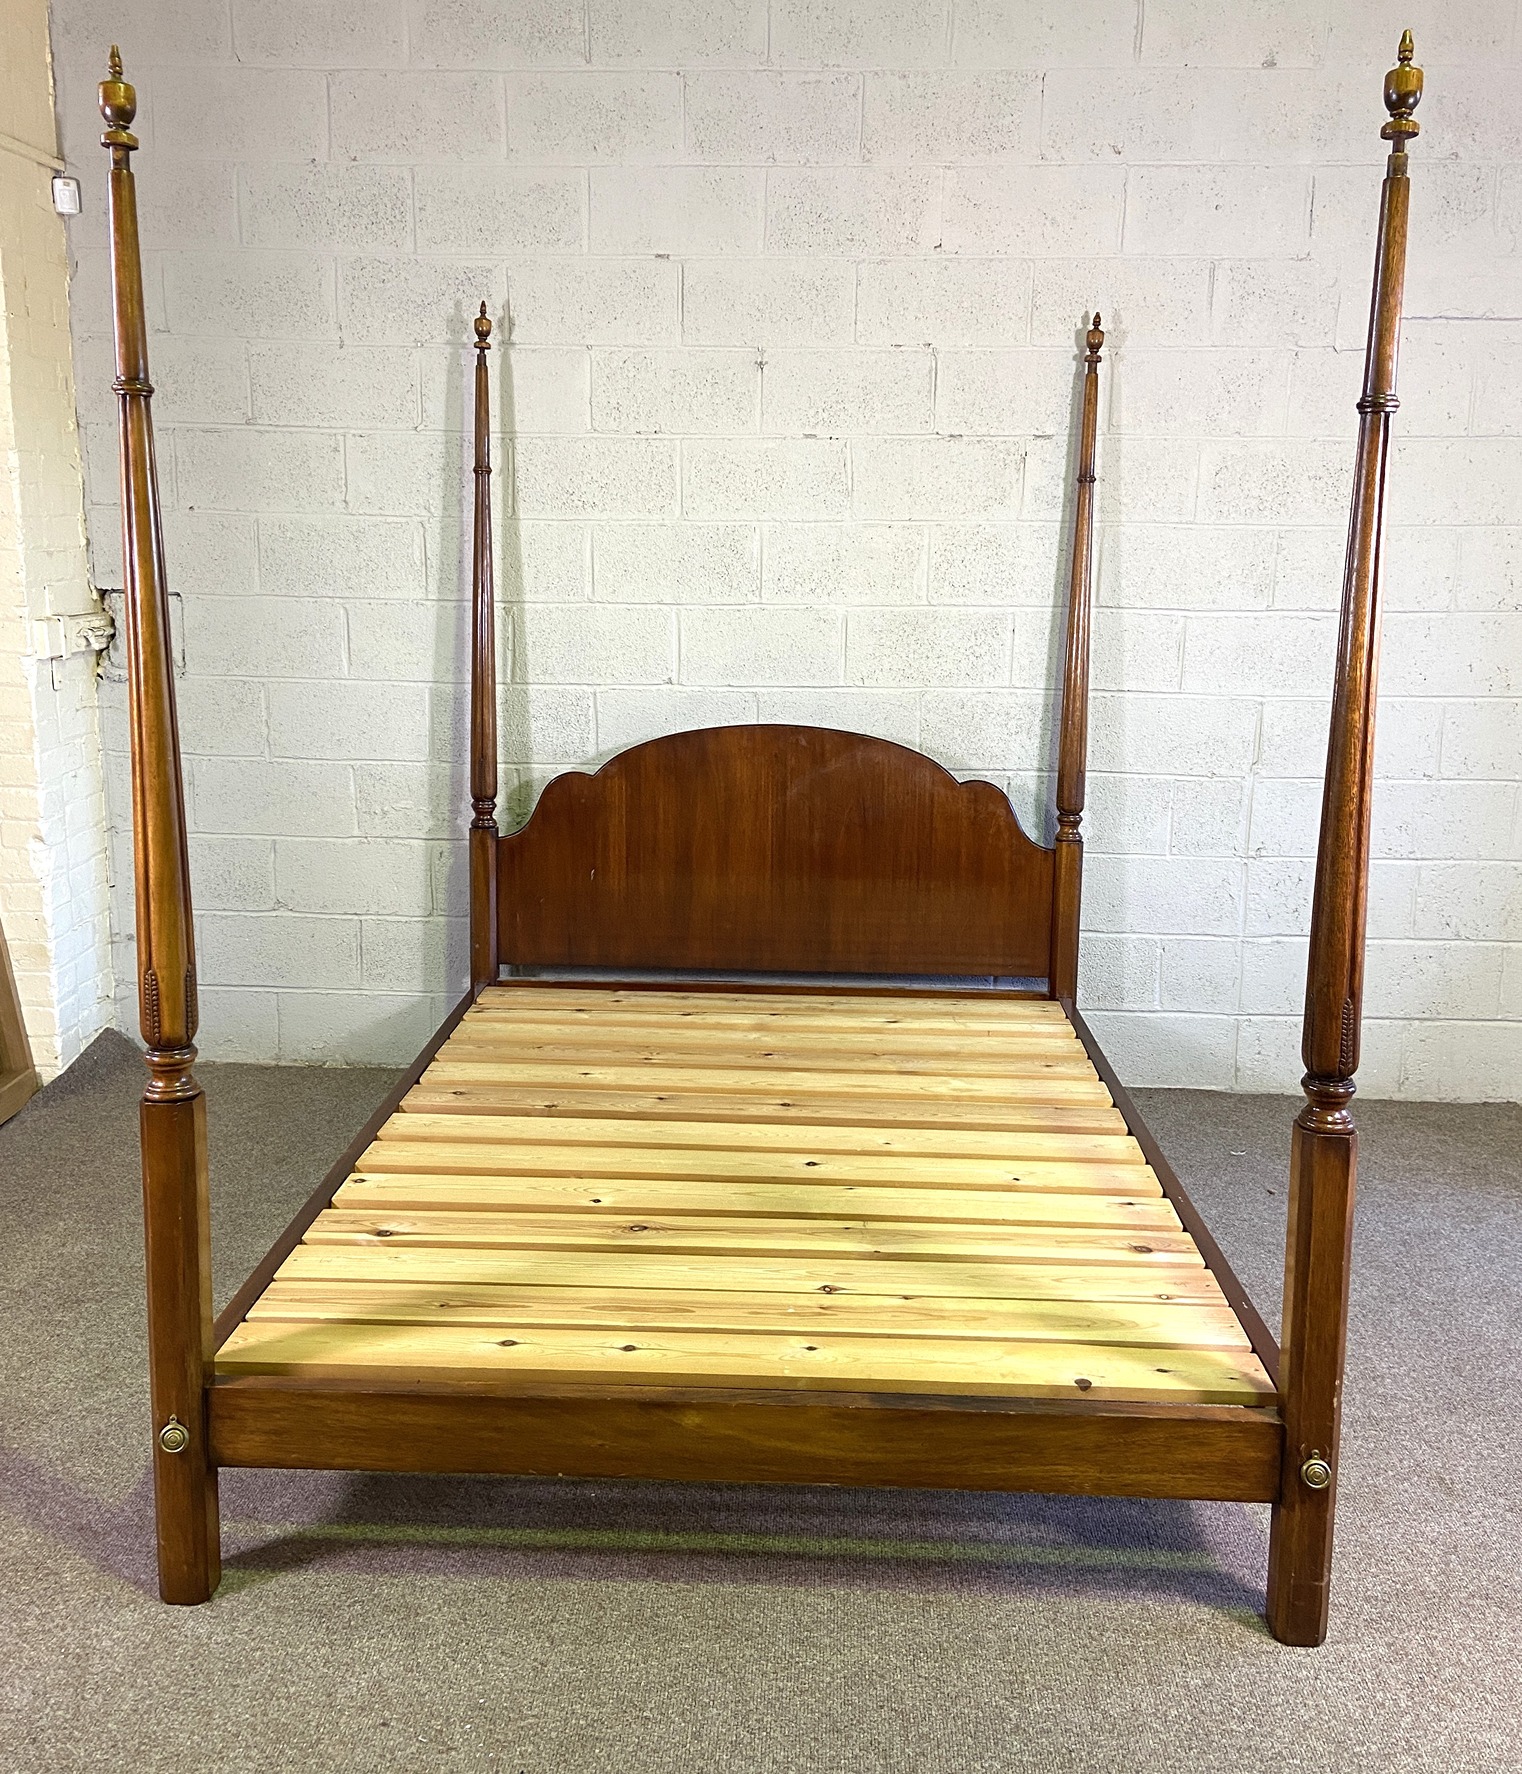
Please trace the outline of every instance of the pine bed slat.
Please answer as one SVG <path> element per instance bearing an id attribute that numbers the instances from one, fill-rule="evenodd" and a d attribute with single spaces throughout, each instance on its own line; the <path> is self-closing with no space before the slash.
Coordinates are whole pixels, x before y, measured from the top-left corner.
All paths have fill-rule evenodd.
<path id="1" fill-rule="evenodd" d="M 447 1048 L 425 1074 L 433 1083 L 510 1082 L 568 1090 L 637 1088 L 673 1092 L 718 1090 L 743 1096 L 775 1092 L 796 1096 L 849 1093 L 860 1097 L 982 1099 L 1005 1103 L 1025 1099 L 1089 1102 L 1109 1100 L 1086 1062 L 1012 1059 L 1006 1071 L 999 1075 L 942 1072 L 924 1075 L 899 1072 L 823 1071 L 684 1066 L 652 1062 L 646 1065 L 593 1060 L 538 1064 L 526 1061 L 455 1059 Z"/>

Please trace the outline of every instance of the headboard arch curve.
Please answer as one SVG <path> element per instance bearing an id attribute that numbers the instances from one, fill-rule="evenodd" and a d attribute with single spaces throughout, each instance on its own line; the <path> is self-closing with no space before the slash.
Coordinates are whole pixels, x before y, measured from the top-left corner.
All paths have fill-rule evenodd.
<path id="1" fill-rule="evenodd" d="M 499 843 L 499 953 L 507 965 L 1047 978 L 1051 963 L 1054 853 L 1029 839 L 1004 793 L 990 782 L 962 781 L 919 751 L 883 739 L 815 726 L 755 724 L 697 729 L 657 738 L 621 751 L 596 771 L 560 774 L 545 787 L 526 826 Z"/>

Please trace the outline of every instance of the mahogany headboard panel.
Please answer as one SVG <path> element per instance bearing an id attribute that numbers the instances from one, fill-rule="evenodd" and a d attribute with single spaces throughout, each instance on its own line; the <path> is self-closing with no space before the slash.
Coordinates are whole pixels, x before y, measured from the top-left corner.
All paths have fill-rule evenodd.
<path id="1" fill-rule="evenodd" d="M 499 960 L 509 965 L 1047 977 L 1051 961 L 1054 854 L 1026 837 L 1005 795 L 989 782 L 961 782 L 923 754 L 885 740 L 829 729 L 782 725 L 743 725 L 689 731 L 638 745 L 617 755 L 594 774 L 567 772 L 547 784 L 527 825 L 498 846 Z"/>

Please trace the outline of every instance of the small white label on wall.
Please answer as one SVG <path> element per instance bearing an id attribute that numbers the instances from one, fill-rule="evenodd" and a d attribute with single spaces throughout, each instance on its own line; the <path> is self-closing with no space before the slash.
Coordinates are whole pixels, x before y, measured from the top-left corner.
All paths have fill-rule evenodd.
<path id="1" fill-rule="evenodd" d="M 75 177 L 59 174 L 52 178 L 52 194 L 55 211 L 62 216 L 79 215 L 81 208 L 81 192 L 79 182 Z"/>

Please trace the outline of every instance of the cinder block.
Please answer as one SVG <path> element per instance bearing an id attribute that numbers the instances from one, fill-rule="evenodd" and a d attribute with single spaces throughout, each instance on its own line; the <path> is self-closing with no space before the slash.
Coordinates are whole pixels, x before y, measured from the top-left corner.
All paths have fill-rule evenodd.
<path id="1" fill-rule="evenodd" d="M 344 662 L 343 616 L 338 604 L 314 599 L 230 597 L 213 600 L 190 600 L 182 612 L 187 671 L 205 677 L 301 677 L 321 680 L 341 675 Z"/>
<path id="2" fill-rule="evenodd" d="M 266 838 L 195 835 L 189 839 L 192 896 L 198 912 L 244 912 L 272 910 L 275 904 L 274 841 Z"/>
<path id="3" fill-rule="evenodd" d="M 428 993 L 453 998 L 463 993 L 469 981 L 469 924 L 466 916 L 432 918 L 365 918 L 361 924 L 361 981 L 366 992 Z"/>
<path id="4" fill-rule="evenodd" d="M 1399 472 L 1404 516 L 1406 522 L 1471 525 L 1506 524 L 1517 516 L 1513 490 L 1522 477 L 1522 438 L 1516 437 L 1433 439 L 1408 439 L 1401 448 Z"/>
<path id="5" fill-rule="evenodd" d="M 940 608 L 852 611 L 847 637 L 846 678 L 849 683 L 868 686 L 987 687 L 1008 683 L 1010 667 L 1011 627 L 1009 618 L 1001 613 Z"/>
<path id="6" fill-rule="evenodd" d="M 940 174 L 927 170 L 867 167 L 823 169 L 779 168 L 767 177 L 767 251 L 850 256 L 923 253 L 936 246 L 940 209 Z"/>
<path id="7" fill-rule="evenodd" d="M 201 249 L 237 246 L 239 238 L 239 210 L 235 169 L 224 162 L 156 162 L 152 177 L 138 189 L 139 237 L 159 250 L 167 248 Z M 79 220 L 69 224 L 70 246 L 78 239 L 105 240 L 108 236 L 106 178 L 84 182 L 81 193 L 82 208 Z M 51 119 L 46 128 L 51 138 Z"/>
<path id="8" fill-rule="evenodd" d="M 418 248 L 423 251 L 484 254 L 581 252 L 586 242 L 585 179 L 580 173 L 484 167 L 419 166 L 414 174 Z"/>
<path id="9" fill-rule="evenodd" d="M 1245 777 L 1252 765 L 1258 726 L 1258 708 L 1239 698 L 1097 692 L 1091 697 L 1090 770 L 1133 771 L 1156 775 Z"/>
<path id="10" fill-rule="evenodd" d="M 1196 349 L 1181 351 L 1128 351 L 1115 367 L 1110 378 L 1109 422 L 1119 430 L 1146 435 L 1245 437 L 1281 434 L 1286 428 L 1288 381 L 1283 353 Z M 1291 425 L 1291 435 L 1309 435 L 1302 426 Z"/>
<path id="11" fill-rule="evenodd" d="M 1014 522 L 999 524 L 951 523 L 931 527 L 929 596 L 932 602 L 1054 610 L 1063 580 L 1062 533 L 1056 524 Z"/>
<path id="12" fill-rule="evenodd" d="M 425 839 L 446 837 L 467 827 L 471 814 L 466 793 L 464 760 L 428 764 L 420 761 L 355 764 L 354 772 L 358 827 L 360 835 Z"/>
<path id="13" fill-rule="evenodd" d="M 1030 320 L 1031 265 L 1020 260 L 933 258 L 862 263 L 857 269 L 858 280 L 856 333 L 860 343 L 871 345 L 932 345 L 943 349 L 1005 345 L 1026 339 Z"/>
<path id="14" fill-rule="evenodd" d="M 174 434 L 179 492 L 188 505 L 237 511 L 308 512 L 338 509 L 343 504 L 343 441 L 335 434 L 268 430 L 186 430 Z"/>
<path id="15" fill-rule="evenodd" d="M 470 632 L 469 606 L 461 602 L 440 600 L 413 604 L 398 601 L 368 602 L 357 600 L 345 606 L 349 669 L 351 678 L 396 682 L 456 684 L 464 679 Z M 499 606 L 498 627 L 503 628 L 506 618 Z"/>
<path id="16" fill-rule="evenodd" d="M 539 347 L 514 345 L 492 364 L 503 415 L 502 431 L 512 436 L 542 433 L 585 433 L 590 427 L 590 354 L 582 347 Z M 461 403 L 466 399 L 457 351 L 441 356 L 424 386 L 424 422 L 448 430 L 462 425 Z"/>
<path id="17" fill-rule="evenodd" d="M 923 526 L 810 523 L 767 525 L 764 534 L 763 597 L 770 602 L 824 605 L 835 603 L 871 605 L 925 603 L 927 539 Z"/>
<path id="18" fill-rule="evenodd" d="M 272 990 L 210 987 L 198 981 L 199 1027 L 195 1041 L 201 1058 L 207 1062 L 268 1064 L 278 1050 L 277 993 Z"/>
<path id="19" fill-rule="evenodd" d="M 1088 1020 L 1111 1062 L 1132 1088 L 1177 1088 L 1229 1090 L 1234 1086 L 1237 1019 L 1229 1016 L 1096 1010 Z"/>
<path id="20" fill-rule="evenodd" d="M 401 80 L 395 74 L 363 71 L 333 73 L 328 80 L 331 103 L 332 152 L 343 159 L 411 164 L 429 161 L 501 161 L 505 147 L 502 82 L 492 74 L 412 70 Z"/>
<path id="21" fill-rule="evenodd" d="M 575 766 L 592 756 L 596 742 L 595 699 L 592 689 L 535 684 L 511 686 L 499 699 L 501 743 L 506 756 L 523 765 L 559 760 Z M 465 752 L 463 745 L 458 755 L 464 760 Z"/>
<path id="22" fill-rule="evenodd" d="M 1206 441 L 1201 450 L 1199 515 L 1205 522 L 1328 524 L 1346 515 L 1351 483 L 1351 466 L 1346 449 L 1338 444 L 1310 441 L 1213 441 Z"/>
<path id="23" fill-rule="evenodd" d="M 345 259 L 340 268 L 340 308 L 343 336 L 347 344 L 468 344 L 472 337 L 470 324 L 484 299 L 492 315 L 501 310 L 503 283 L 500 265 L 435 259 Z"/>
<path id="24" fill-rule="evenodd" d="M 1341 284 L 1336 268 L 1309 259 L 1289 257 L 1275 259 L 1246 257 L 1221 260 L 1215 267 L 1211 306 L 1212 338 L 1218 344 L 1263 349 L 1330 345 L 1336 343 Z"/>
<path id="25" fill-rule="evenodd" d="M 1336 649 L 1336 622 L 1329 616 L 1243 612 L 1235 614 L 1193 614 L 1187 619 L 1182 688 L 1195 693 L 1282 694 L 1329 694 Z"/>
<path id="26" fill-rule="evenodd" d="M 231 0 L 239 61 L 319 68 L 401 66 L 407 57 L 406 0 L 336 0 L 336 4 L 310 0 Z"/>
<path id="27" fill-rule="evenodd" d="M 919 697 L 913 692 L 854 691 L 832 687 L 828 689 L 772 689 L 759 691 L 757 718 L 763 722 L 825 727 L 871 735 L 916 748 L 920 737 Z"/>
<path id="28" fill-rule="evenodd" d="M 146 53 L 151 42 L 158 65 L 169 67 L 215 60 L 231 53 L 230 18 L 225 6 L 206 6 L 203 0 L 145 0 L 134 9 L 131 21 L 122 20 L 113 0 L 82 0 L 51 23 L 53 56 L 61 63 L 81 64 L 93 79 L 103 77 L 95 71 L 104 66 L 100 44 L 112 41 L 112 31 L 119 31 L 129 70 L 136 53 Z M 133 27 L 129 35 L 124 29 L 129 21 Z"/>
<path id="29" fill-rule="evenodd" d="M 779 350 L 768 353 L 762 373 L 762 426 L 768 432 L 842 434 L 928 432 L 932 427 L 934 366 L 928 351 L 857 349 L 852 352 Z"/>
<path id="30" fill-rule="evenodd" d="M 207 157 L 207 143 L 232 142 L 240 119 L 258 119 L 260 153 L 273 159 L 324 160 L 329 152 L 328 86 L 322 73 L 203 64 L 154 72 L 150 86 L 143 85 L 143 123 L 151 122 L 153 149 L 167 160 L 195 161 Z"/>
<path id="31" fill-rule="evenodd" d="M 244 349 L 221 339 L 167 335 L 154 341 L 152 353 L 156 419 L 161 426 L 189 423 L 243 424 L 250 415 L 249 374 Z M 287 343 L 280 350 L 300 349 Z M 111 376 L 105 377 L 104 386 L 109 389 Z"/>
<path id="32" fill-rule="evenodd" d="M 675 615 L 669 610 L 639 606 L 579 605 L 541 605 L 514 612 L 513 621 L 517 666 L 530 684 L 581 683 L 600 689 L 603 685 L 672 682 L 675 672 Z"/>
<path id="33" fill-rule="evenodd" d="M 581 0 L 521 0 L 507 8 L 497 0 L 412 0 L 409 22 L 410 60 L 415 67 L 509 68 L 545 65 L 575 65 L 584 61 L 586 53 L 586 12 Z"/>
<path id="34" fill-rule="evenodd" d="M 920 737 L 925 751 L 955 771 L 998 772 L 1027 767 L 1044 754 L 1051 716 L 1050 698 L 1024 690 L 951 688 L 925 691 L 920 699 Z"/>
<path id="35" fill-rule="evenodd" d="M 1159 1001 L 1163 1011 L 1227 1014 L 1237 1011 L 1246 951 L 1235 938 L 1197 938 L 1172 935 L 1159 944 Z"/>
<path id="36" fill-rule="evenodd" d="M 756 168 L 687 167 L 652 169 L 637 167 L 594 167 L 590 174 L 590 242 L 594 253 L 702 253 L 755 254 L 763 244 L 765 172 Z"/>
<path id="37" fill-rule="evenodd" d="M 1086 852 L 1093 855 L 1115 854 L 1135 858 L 1167 855 L 1173 785 L 1166 779 L 1127 773 L 1090 772 L 1087 778 L 1087 803 L 1084 819 Z M 1055 735 L 1047 741 L 1046 756 L 1056 756 Z M 1055 782 L 1045 800 L 1054 809 Z M 1050 835 L 1041 839 L 1050 844 Z"/>
<path id="38" fill-rule="evenodd" d="M 1219 684 L 1193 685 L 1181 680 L 1185 659 L 1186 620 L 1178 615 L 1148 611 L 1099 611 L 1093 627 L 1091 662 L 1092 683 L 1096 689 L 1166 691 L 1196 688 L 1214 690 L 1226 687 Z"/>
<path id="39" fill-rule="evenodd" d="M 828 259 L 767 260 L 687 262 L 682 273 L 682 336 L 687 343 L 697 345 L 823 345 L 848 343 L 852 337 L 854 306 L 854 269 L 849 263 Z"/>
<path id="40" fill-rule="evenodd" d="M 1414 933 L 1420 937 L 1483 943 L 1522 942 L 1522 863 L 1465 863 L 1427 863 L 1420 866 L 1414 904 Z"/>
<path id="41" fill-rule="evenodd" d="M 1522 610 L 1522 526 L 1466 529 L 1461 542 L 1461 571 L 1457 586 L 1456 607 L 1469 610 Z"/>
<path id="42" fill-rule="evenodd" d="M 1031 340 L 1034 344 L 1078 348 L 1094 311 L 1101 313 L 1109 357 L 1130 347 L 1199 346 L 1209 339 L 1211 266 L 1195 259 L 1124 259 L 1097 256 L 1036 262 L 1033 273 Z"/>
<path id="43" fill-rule="evenodd" d="M 1079 996 L 1086 1017 L 1090 1010 L 1156 1010 L 1158 1001 L 1158 941 L 1153 938 L 1088 932 L 1082 937 L 1079 976 Z"/>
<path id="44" fill-rule="evenodd" d="M 285 1064 L 402 1067 L 409 1063 L 442 1020 L 449 1006 L 443 997 L 414 997 L 370 991 L 346 993 L 289 990 L 278 993 L 279 1058 Z"/>
<path id="45" fill-rule="evenodd" d="M 461 460 L 460 439 L 446 433 L 398 432 L 351 433 L 345 438 L 296 433 L 280 434 L 295 441 L 319 441 L 342 448 L 346 470 L 347 503 L 351 511 L 363 513 L 427 516 L 461 511 L 466 470 Z"/>
<path id="46" fill-rule="evenodd" d="M 1101 446 L 1096 493 L 1097 518 L 1102 525 L 1186 521 L 1194 517 L 1202 446 L 1191 440 L 1160 438 L 1137 439 L 1117 434 L 1107 437 Z M 1070 449 L 1065 435 L 1038 438 L 1029 446 L 1023 508 L 1027 516 L 1061 522 L 1072 509 L 1074 480 Z"/>
<path id="47" fill-rule="evenodd" d="M 682 147 L 681 76 L 674 72 L 579 72 L 507 77 L 509 160 L 548 165 L 661 163 L 680 160 Z"/>
<path id="48" fill-rule="evenodd" d="M 651 738 L 703 727 L 745 723 L 756 720 L 756 698 L 753 691 L 719 688 L 642 687 L 601 689 L 596 693 L 597 754 L 604 757 Z"/>
<path id="49" fill-rule="evenodd" d="M 1202 67 L 1311 68 L 1322 62 L 1326 27 L 1325 9 L 1315 0 L 1276 0 L 1224 18 L 1208 0 L 1156 0 L 1148 7 L 1139 47 L 1143 63 Z"/>
<path id="50" fill-rule="evenodd" d="M 1135 59 L 1138 22 L 1136 0 L 1092 0 L 1079 9 L 1060 0 L 961 0 L 957 7 L 953 61 L 972 67 L 1131 67 Z"/>
<path id="51" fill-rule="evenodd" d="M 521 440 L 514 452 L 517 507 L 527 516 L 654 516 L 676 511 L 678 486 L 675 446 L 666 440 L 613 438 L 537 438 Z"/>
<path id="52" fill-rule="evenodd" d="M 1180 778 L 1173 786 L 1169 851 L 1176 855 L 1243 856 L 1246 849 L 1247 784 L 1227 778 Z"/>
<path id="53" fill-rule="evenodd" d="M 1518 720 L 1515 704 L 1505 698 L 1455 702 L 1444 709 L 1441 742 L 1441 772 L 1446 777 L 1513 780 L 1522 779 L 1522 723 Z"/>
<path id="54" fill-rule="evenodd" d="M 1237 527 L 1173 526 L 1144 523 L 1106 526 L 1102 532 L 1097 578 L 1099 603 L 1131 607 L 1244 611 L 1266 608 L 1273 593 L 1276 536 L 1274 530 Z"/>
<path id="55" fill-rule="evenodd" d="M 276 892 L 281 908 L 299 913 L 372 913 L 395 916 L 426 916 L 433 910 L 428 846 L 421 842 L 351 838 L 346 839 L 280 838 L 275 843 Z"/>
<path id="56" fill-rule="evenodd" d="M 340 586 L 358 591 L 366 597 L 388 596 L 416 598 L 425 586 L 422 527 L 412 520 L 341 515 L 321 517 L 269 517 L 260 519 L 258 541 L 260 589 L 266 594 L 308 597 L 329 595 Z"/>
<path id="57" fill-rule="evenodd" d="M 355 986 L 358 980 L 358 922 L 357 918 L 295 916 L 284 910 L 272 914 L 207 913 L 198 920 L 198 973 L 208 986 L 292 986 L 318 991 Z"/>
<path id="58" fill-rule="evenodd" d="M 1166 936 L 1235 936 L 1239 927 L 1243 894 L 1243 863 L 1228 859 L 1137 857 L 1097 854 L 1089 857 L 1085 869 L 1085 922 L 1094 929 Z"/>
<path id="59" fill-rule="evenodd" d="M 262 758 L 268 749 L 268 731 L 263 682 L 241 682 L 223 677 L 206 678 L 181 676 L 175 684 L 183 755 Z"/>
<path id="60" fill-rule="evenodd" d="M 836 611 L 748 607 L 681 611 L 681 674 L 684 684 L 796 685 L 840 683 L 842 675 L 844 618 Z"/>
<path id="61" fill-rule="evenodd" d="M 269 723 L 271 753 L 278 758 L 389 761 L 423 761 L 429 752 L 430 722 L 428 692 L 421 683 L 335 682 L 271 683 Z"/>
<path id="62" fill-rule="evenodd" d="M 350 426 L 411 427 L 419 422 L 418 379 L 414 354 L 404 350 L 287 343 L 276 346 L 258 344 L 250 348 L 249 369 L 255 423 L 282 427 L 321 426 L 329 429 Z"/>
<path id="63" fill-rule="evenodd" d="M 903 439 L 860 439 L 852 443 L 853 513 L 862 518 L 998 519 L 1018 516 L 1025 446 L 1018 441 L 947 438 Z"/>
<path id="64" fill-rule="evenodd" d="M 1144 71 L 1129 67 L 1112 72 L 1092 67 L 1048 69 L 1042 82 L 1040 157 L 1060 163 L 1181 161 L 1191 164 L 1216 159 L 1238 119 L 1244 95 L 1242 80 L 1233 76 L 1178 68 Z"/>
<path id="65" fill-rule="evenodd" d="M 1071 353 L 1025 349 L 1009 351 L 942 352 L 937 359 L 936 394 L 936 428 L 943 433 L 1029 436 L 1041 433 L 1065 435 L 1071 422 L 1075 386 Z"/>
<path id="66" fill-rule="evenodd" d="M 221 338 L 332 338 L 336 332 L 333 273 L 327 260 L 297 253 L 225 251 L 176 253 L 168 259 L 163 268 L 166 312 L 171 329 L 180 334 L 214 334 Z"/>
<path id="67" fill-rule="evenodd" d="M 725 434 L 755 430 L 762 375 L 755 350 L 647 350 L 605 349 L 592 353 L 592 423 L 597 430 L 630 433 Z"/>
<path id="68" fill-rule="evenodd" d="M 1009 253 L 1032 257 L 1069 257 L 1081 253 L 1118 251 L 1126 185 L 1126 172 L 1120 167 L 1073 167 L 1030 164 L 1017 167 L 952 168 L 946 175 L 942 245 L 948 253 Z"/>
<path id="69" fill-rule="evenodd" d="M 505 546 L 499 566 L 499 598 L 512 603 L 565 603 L 591 597 L 590 551 L 585 530 L 580 524 L 557 522 L 515 522 L 504 537 Z"/>
<path id="70" fill-rule="evenodd" d="M 1124 243 L 1127 252 L 1275 258 L 1296 256 L 1307 248 L 1310 232 L 1310 175 L 1278 164 L 1272 167 L 1142 167 L 1134 169 L 1128 179 Z"/>
<path id="71" fill-rule="evenodd" d="M 1448 1020 L 1408 1028 L 1405 1059 L 1401 1075 L 1401 1095 L 1418 1100 L 1511 1101 L 1515 1099 L 1516 1079 L 1522 1075 L 1522 1023 Z"/>
<path id="72" fill-rule="evenodd" d="M 850 162 L 856 158 L 861 125 L 861 76 L 853 74 L 755 72 L 690 73 L 685 77 L 686 139 L 689 151 L 699 160 L 756 164 L 826 164 Z"/>
<path id="73" fill-rule="evenodd" d="M 1498 950 L 1484 942 L 1448 943 L 1375 942 L 1369 945 L 1366 963 L 1365 999 L 1372 1014 L 1415 1018 L 1490 1017 L 1499 1013 L 1500 974 Z"/>
<path id="74" fill-rule="evenodd" d="M 274 164 L 245 166 L 239 170 L 241 226 L 244 244 L 259 247 L 406 251 L 413 243 L 412 180 L 407 167 L 345 164 Z"/>
<path id="75" fill-rule="evenodd" d="M 1031 71 L 970 72 L 950 71 L 869 74 L 866 79 L 862 129 L 862 156 L 866 161 L 947 164 L 1035 159 L 1042 90 L 1041 77 Z"/>
<path id="76" fill-rule="evenodd" d="M 844 516 L 850 497 L 845 445 L 834 441 L 807 439 L 735 439 L 722 442 L 693 442 L 683 446 L 683 513 L 690 518 L 823 518 Z"/>
<path id="77" fill-rule="evenodd" d="M 767 0 L 687 0 L 675 7 L 666 0 L 589 0 L 590 55 L 595 63 L 644 63 L 662 67 L 741 66 L 765 61 L 767 53 Z"/>
<path id="78" fill-rule="evenodd" d="M 771 25 L 771 57 L 784 66 L 911 67 L 933 66 L 946 61 L 947 32 L 942 8 L 909 0 L 774 0 Z"/>
<path id="79" fill-rule="evenodd" d="M 1386 617 L 1381 657 L 1381 685 L 1393 695 L 1522 696 L 1522 614 L 1456 612 L 1439 616 L 1395 612 Z"/>
<path id="80" fill-rule="evenodd" d="M 1293 780 L 1260 779 L 1254 784 L 1249 828 L 1249 849 L 1252 856 L 1315 858 L 1318 842 L 1322 796 L 1322 783 L 1319 776 L 1313 779 Z"/>
<path id="81" fill-rule="evenodd" d="M 511 336 L 515 344 L 562 343 L 583 346 L 604 344 L 653 345 L 675 342 L 678 330 L 679 267 L 668 261 L 610 260 L 579 263 L 565 261 L 552 263 L 514 262 L 507 273 Z"/>
<path id="82" fill-rule="evenodd" d="M 756 600 L 759 594 L 760 564 L 757 531 L 749 524 L 660 523 L 599 524 L 593 530 L 594 587 L 597 599 L 609 602 L 658 602 L 679 606 L 709 602 L 730 604 Z"/>

